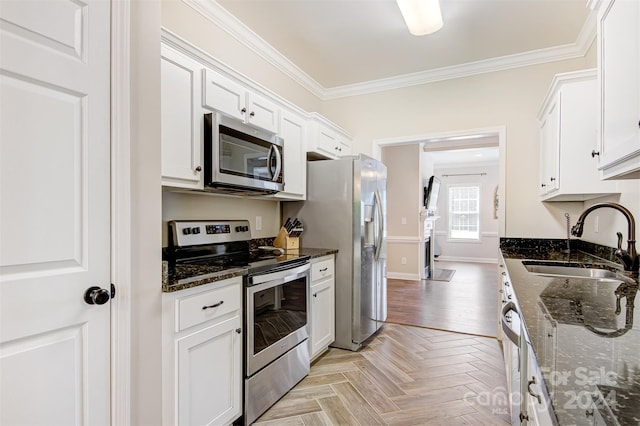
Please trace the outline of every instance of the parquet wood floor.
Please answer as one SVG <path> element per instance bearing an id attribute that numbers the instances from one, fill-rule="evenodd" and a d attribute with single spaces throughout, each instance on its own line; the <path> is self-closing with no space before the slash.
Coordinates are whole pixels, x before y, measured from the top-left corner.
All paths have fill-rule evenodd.
<path id="1" fill-rule="evenodd" d="M 313 364 L 309 375 L 256 421 L 258 425 L 437 425 L 509 425 L 509 411 L 503 359 L 496 339 L 431 329 L 387 323 L 360 352 L 353 352 L 332 348 Z"/>
<path id="2" fill-rule="evenodd" d="M 419 326 L 484 336 L 495 337 L 497 328 L 497 287 L 498 273 L 496 264 L 449 262 L 437 261 L 435 266 L 441 269 L 452 269 L 456 271 L 450 281 L 435 281 L 425 280 L 415 281 L 388 279 L 388 309 L 387 322 Z"/>

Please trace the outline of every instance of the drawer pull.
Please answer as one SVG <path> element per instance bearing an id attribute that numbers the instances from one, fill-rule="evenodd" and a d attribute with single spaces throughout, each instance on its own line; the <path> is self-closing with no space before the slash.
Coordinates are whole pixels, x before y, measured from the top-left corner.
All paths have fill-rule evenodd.
<path id="1" fill-rule="evenodd" d="M 225 301 L 221 301 L 212 305 L 202 307 L 202 310 L 205 310 L 211 308 L 215 308 L 221 306 L 224 302 Z"/>
<path id="2" fill-rule="evenodd" d="M 323 268 L 318 271 L 323 272 L 324 272 L 328 270 L 328 267 L 324 267 L 326 268 Z"/>

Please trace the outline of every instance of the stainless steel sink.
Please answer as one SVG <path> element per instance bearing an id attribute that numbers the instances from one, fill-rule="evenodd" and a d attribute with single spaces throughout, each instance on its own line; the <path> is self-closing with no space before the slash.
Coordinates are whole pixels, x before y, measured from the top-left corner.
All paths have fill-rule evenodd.
<path id="1" fill-rule="evenodd" d="M 573 263 L 557 263 L 553 264 L 549 262 L 523 261 L 522 263 L 529 272 L 544 275 L 569 277 L 614 280 L 618 278 L 616 272 L 610 270 L 599 268 L 595 265 L 585 265 Z"/>

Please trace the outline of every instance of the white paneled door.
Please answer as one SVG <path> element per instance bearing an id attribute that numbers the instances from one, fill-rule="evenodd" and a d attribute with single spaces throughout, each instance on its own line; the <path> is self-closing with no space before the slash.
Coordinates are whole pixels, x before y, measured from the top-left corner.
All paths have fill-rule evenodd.
<path id="1" fill-rule="evenodd" d="M 106 0 L 0 0 L 0 425 L 34 424 L 49 425 L 110 424 L 110 281 L 109 258 L 110 234 L 110 2 Z M 85 291 L 92 286 L 97 287 L 92 303 L 85 302 Z"/>

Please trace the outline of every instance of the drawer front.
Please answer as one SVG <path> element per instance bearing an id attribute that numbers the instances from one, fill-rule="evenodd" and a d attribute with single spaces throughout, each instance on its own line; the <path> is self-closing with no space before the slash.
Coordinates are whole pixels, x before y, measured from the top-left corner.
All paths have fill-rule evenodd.
<path id="1" fill-rule="evenodd" d="M 176 331 L 180 331 L 193 326 L 240 310 L 241 306 L 241 285 L 237 283 L 212 290 L 182 298 L 176 300 Z"/>
<path id="2" fill-rule="evenodd" d="M 334 261 L 333 257 L 311 264 L 311 280 L 312 282 L 333 276 L 334 272 Z"/>

